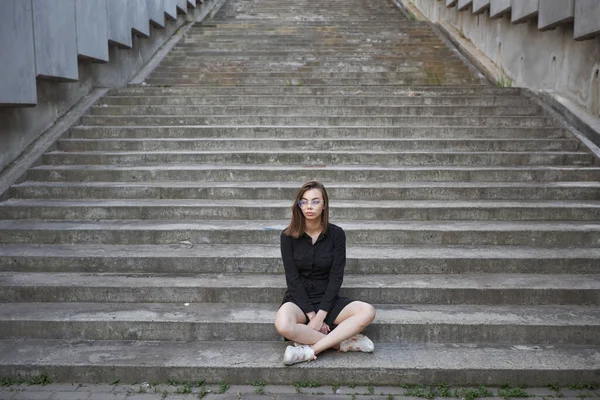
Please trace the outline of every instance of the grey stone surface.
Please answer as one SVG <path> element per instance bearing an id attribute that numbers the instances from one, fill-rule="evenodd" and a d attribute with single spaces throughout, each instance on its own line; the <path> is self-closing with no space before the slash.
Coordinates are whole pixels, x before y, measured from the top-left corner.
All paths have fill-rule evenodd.
<path id="1" fill-rule="evenodd" d="M 598 364 L 598 349 L 563 346 L 495 346 L 431 344 L 421 345 L 378 344 L 374 354 L 326 352 L 314 362 L 289 368 L 280 363 L 285 344 L 281 342 L 255 342 L 249 351 L 247 343 L 233 342 L 109 342 L 57 341 L 49 342 L 29 340 L 26 347 L 17 340 L 0 340 L 2 366 L 0 372 L 4 377 L 34 368 L 38 371 L 51 371 L 56 381 L 69 379 L 74 381 L 97 380 L 105 381 L 117 375 L 130 382 L 144 375 L 149 381 L 175 378 L 189 380 L 201 376 L 211 382 L 218 382 L 223 379 L 233 383 L 261 380 L 275 384 L 288 384 L 298 379 L 301 372 L 301 379 L 320 382 L 334 382 L 342 371 L 347 380 L 365 385 L 375 381 L 383 385 L 398 383 L 398 376 L 403 375 L 408 383 L 426 383 L 430 365 L 435 365 L 440 372 L 431 380 L 451 382 L 460 385 L 470 382 L 486 382 L 491 385 L 509 381 L 515 384 L 539 385 L 551 382 L 593 381 Z M 356 370 L 357 362 L 362 366 Z M 241 369 L 234 365 L 245 365 Z"/>
<path id="2" fill-rule="evenodd" d="M 176 340 L 191 341 L 220 339 L 246 341 L 277 340 L 278 336 L 272 326 L 277 308 L 275 304 L 248 303 L 244 305 L 223 303 L 201 304 L 197 303 L 177 304 L 159 304 L 143 303 L 127 304 L 95 303 L 77 305 L 60 303 L 38 304 L 26 303 L 4 304 L 0 316 L 0 336 L 36 339 L 78 339 L 117 340 L 135 338 L 141 340 Z M 377 321 L 364 332 L 376 342 L 396 341 L 421 343 L 438 342 L 468 343 L 483 339 L 499 343 L 539 344 L 561 342 L 585 345 L 600 345 L 600 341 L 595 334 L 600 327 L 600 313 L 588 307 L 572 306 L 523 306 L 517 309 L 507 306 L 477 306 L 393 305 L 375 305 L 377 312 Z M 267 393 L 282 392 L 276 387 L 268 387 Z M 363 301 L 372 301 L 367 297 L 362 297 Z M 88 391 L 86 387 L 78 391 Z M 110 323 L 111 329 L 105 329 Z"/>
<path id="3" fill-rule="evenodd" d="M 150 33 L 150 21 L 148 6 L 148 0 L 129 0 L 127 4 L 131 16 L 133 20 L 133 24 L 132 28 L 135 33 L 145 38 L 149 37 Z"/>
<path id="4" fill-rule="evenodd" d="M 473 12 L 474 14 L 478 14 L 484 12 L 484 11 L 489 9 L 490 7 L 491 0 L 473 0 Z"/>
<path id="5" fill-rule="evenodd" d="M 512 4 L 511 1 L 513 0 L 491 0 L 490 7 L 490 18 L 501 18 L 506 14 L 510 12 Z"/>
<path id="6" fill-rule="evenodd" d="M 50 398 L 52 400 L 58 399 L 63 400 L 87 400 L 91 397 L 92 393 L 88 392 L 54 392 Z M 104 395 L 110 399 L 112 397 L 104 391 Z"/>
<path id="7" fill-rule="evenodd" d="M 518 23 L 525 22 L 536 17 L 538 14 L 539 8 L 539 4 L 540 0 L 512 0 L 511 5 L 511 21 L 514 23 Z"/>
<path id="8" fill-rule="evenodd" d="M 131 8 L 127 3 L 120 0 L 107 0 L 108 38 L 110 43 L 121 47 L 130 48 L 133 46 L 132 39 L 133 16 L 131 13 Z"/>
<path id="9" fill-rule="evenodd" d="M 458 5 L 457 3 L 458 10 L 463 11 L 469 9 L 473 4 L 473 0 L 458 0 Z"/>
<path id="10" fill-rule="evenodd" d="M 196 0 L 187 0 L 187 4 L 189 7 L 196 8 Z"/>
<path id="11" fill-rule="evenodd" d="M 452 7 L 456 6 L 457 2 L 457 0 L 445 0 L 446 6 L 448 7 Z"/>
<path id="12" fill-rule="evenodd" d="M 177 18 L 177 8 L 176 10 L 178 0 L 164 0 L 164 12 L 167 18 L 171 19 L 172 20 L 176 20 Z"/>
<path id="13" fill-rule="evenodd" d="M 572 22 L 574 17 L 574 8 L 575 0 L 539 0 L 538 29 L 543 30 L 553 29 L 559 25 Z"/>
<path id="14" fill-rule="evenodd" d="M 78 54 L 95 60 L 109 62 L 108 51 L 108 31 L 107 8 L 106 0 L 100 0 L 91 2 L 86 0 L 76 0 L 77 44 Z"/>
<path id="15" fill-rule="evenodd" d="M 36 73 L 37 77 L 53 78 L 67 80 L 77 80 L 79 77 L 77 59 L 77 38 L 75 0 L 65 0 L 58 3 L 53 3 L 42 0 L 33 0 L 33 13 Z"/>
<path id="16" fill-rule="evenodd" d="M 43 391 L 28 390 L 24 391 L 16 392 L 10 400 L 48 400 L 52 399 L 54 392 Z"/>
<path id="17" fill-rule="evenodd" d="M 188 0 L 177 0 L 177 8 L 180 13 L 187 14 L 188 10 Z"/>
<path id="18" fill-rule="evenodd" d="M 148 12 L 149 19 L 152 24 L 156 27 L 164 28 L 165 24 L 165 0 L 147 0 Z"/>
<path id="19" fill-rule="evenodd" d="M 574 36 L 575 40 L 584 40 L 591 39 L 600 33 L 600 2 L 593 0 L 575 0 L 574 15 Z"/>
<path id="20" fill-rule="evenodd" d="M 0 170 L 13 161 L 35 140 L 45 131 L 62 115 L 92 90 L 93 86 L 108 87 L 125 85 L 161 45 L 166 42 L 177 29 L 185 23 L 185 18 L 181 17 L 174 23 L 169 23 L 166 29 L 158 30 L 154 29 L 150 39 L 143 39 L 135 36 L 133 50 L 123 50 L 110 46 L 110 62 L 103 64 L 93 63 L 89 60 L 80 60 L 78 64 L 78 82 L 57 82 L 46 80 L 38 80 L 37 85 L 35 79 L 30 79 L 32 71 L 28 71 L 27 65 L 34 70 L 33 57 L 33 39 L 31 25 L 28 31 L 21 32 L 19 29 L 27 27 L 27 14 L 31 19 L 31 7 L 27 9 L 28 2 L 17 2 L 23 11 L 25 20 L 19 24 L 17 31 L 9 24 L 1 24 L 2 28 L 7 27 L 11 29 L 10 34 L 0 36 L 9 38 L 15 32 L 19 32 L 19 40 L 12 40 L 9 45 L 18 44 L 19 50 L 11 59 L 22 63 L 10 64 L 2 71 L 10 71 L 14 67 L 19 69 L 14 71 L 24 77 L 21 81 L 13 76 L 9 82 L 9 74 L 3 73 L 0 79 L 0 85 L 7 85 L 7 91 L 0 90 L 0 97 L 9 93 L 27 96 L 32 96 L 28 101 L 38 100 L 38 105 L 33 108 L 0 108 L 0 123 L 3 129 L 0 138 L 0 146 L 3 150 L 0 154 Z M 26 49 L 28 44 L 20 41 L 27 38 L 28 32 L 31 36 L 31 53 L 29 60 Z M 215 3 L 211 1 L 206 8 L 197 8 L 199 16 L 207 13 Z M 8 1 L 0 3 L 7 7 L 13 3 Z M 32 94 L 27 92 L 32 89 L 31 84 L 35 89 Z M 11 103 L 12 94 L 5 103 Z M 22 102 L 17 95 L 15 102 Z M 75 61 L 77 61 L 77 53 L 75 49 Z M 129 29 L 129 38 L 131 39 L 131 29 Z"/>
<path id="21" fill-rule="evenodd" d="M 4 55 L 5 60 L 11 59 L 11 62 L 3 61 L 2 72 L 0 76 L 0 104 L 31 105 L 37 103 L 37 96 L 35 79 L 36 75 L 35 64 L 32 6 L 31 0 L 26 1 L 20 0 L 8 0 L 0 2 L 0 53 Z M 0 160 L 0 170 L 2 164 Z"/>

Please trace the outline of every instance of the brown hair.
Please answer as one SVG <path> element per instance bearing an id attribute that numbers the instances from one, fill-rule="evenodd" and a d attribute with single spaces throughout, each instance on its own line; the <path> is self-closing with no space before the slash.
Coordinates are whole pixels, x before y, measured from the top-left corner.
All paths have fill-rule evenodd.
<path id="1" fill-rule="evenodd" d="M 326 232 L 328 227 L 329 213 L 329 204 L 327 192 L 323 184 L 317 181 L 308 181 L 300 188 L 292 206 L 292 218 L 290 223 L 284 232 L 287 235 L 298 239 L 304 233 L 305 227 L 305 219 L 298 203 L 303 197 L 304 193 L 312 189 L 317 189 L 321 191 L 323 199 L 323 210 L 321 216 L 321 225 L 324 233 Z"/>

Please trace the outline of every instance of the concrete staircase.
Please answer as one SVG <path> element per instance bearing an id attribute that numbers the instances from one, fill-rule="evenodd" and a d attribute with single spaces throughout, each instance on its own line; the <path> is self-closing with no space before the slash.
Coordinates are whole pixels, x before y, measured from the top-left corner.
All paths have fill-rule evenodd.
<path id="1" fill-rule="evenodd" d="M 518 89 L 487 86 L 426 24 L 408 20 L 388 1 L 230 0 L 212 20 L 194 26 L 142 86 L 112 90 L 11 189 L 10 199 L 0 204 L 0 377 L 46 373 L 56 381 L 140 382 L 205 379 L 209 382 L 288 384 L 301 380 L 366 384 L 432 383 L 540 385 L 600 380 L 600 169 L 593 154 L 532 98 Z M 330 191 L 332 220 L 345 228 L 349 243 L 344 294 L 376 304 L 378 316 L 366 333 L 377 343 L 375 354 L 325 354 L 316 362 L 287 368 L 281 364 L 284 347 L 272 324 L 285 287 L 278 247 L 278 235 L 287 223 L 295 190 L 307 179 L 321 179 Z"/>

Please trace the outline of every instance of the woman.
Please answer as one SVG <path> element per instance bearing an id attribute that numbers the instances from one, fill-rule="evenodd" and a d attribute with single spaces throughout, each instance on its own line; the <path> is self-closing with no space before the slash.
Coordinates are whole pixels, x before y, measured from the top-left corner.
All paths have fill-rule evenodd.
<path id="1" fill-rule="evenodd" d="M 329 222 L 329 204 L 326 189 L 320 182 L 311 181 L 304 184 L 300 189 L 292 207 L 292 219 L 290 225 L 281 233 L 281 252 L 286 276 L 287 288 L 282 305 L 276 315 L 275 326 L 279 334 L 294 342 L 296 346 L 287 346 L 283 362 L 287 365 L 316 359 L 318 354 L 329 348 L 336 348 L 343 352 L 350 351 L 372 352 L 375 346 L 366 336 L 358 334 L 375 319 L 375 309 L 369 304 L 337 295 L 342 284 L 346 258 L 346 238 L 343 229 Z"/>

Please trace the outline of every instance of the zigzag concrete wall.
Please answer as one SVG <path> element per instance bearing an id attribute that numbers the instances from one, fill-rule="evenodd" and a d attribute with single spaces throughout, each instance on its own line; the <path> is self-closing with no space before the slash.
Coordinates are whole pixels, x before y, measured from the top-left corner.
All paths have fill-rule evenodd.
<path id="1" fill-rule="evenodd" d="M 23 105 L 37 105 L 36 78 L 66 81 L 75 81 L 79 79 L 78 59 L 88 59 L 98 62 L 110 62 L 109 44 L 122 48 L 132 48 L 134 35 L 146 38 L 150 37 L 150 26 L 164 29 L 167 20 L 176 21 L 179 14 L 186 14 L 197 7 L 196 0 L 65 0 L 58 1 L 37 0 L 2 0 L 0 4 L 0 52 L 3 56 L 2 69 L 0 76 L 0 104 Z"/>
<path id="2" fill-rule="evenodd" d="M 14 160 L 61 116 L 95 88 L 125 86 L 164 43 L 186 22 L 201 20 L 214 8 L 222 4 L 222 0 L 206 0 L 202 3 L 189 0 L 0 0 L 0 113 L 0 172 Z"/>
<path id="3" fill-rule="evenodd" d="M 536 90 L 557 92 L 565 95 L 586 109 L 594 116 L 600 116 L 600 1 L 594 0 L 408 0 L 429 19 L 467 39 L 502 70 L 506 82 Z"/>

